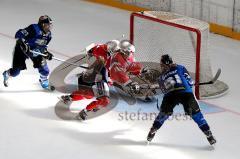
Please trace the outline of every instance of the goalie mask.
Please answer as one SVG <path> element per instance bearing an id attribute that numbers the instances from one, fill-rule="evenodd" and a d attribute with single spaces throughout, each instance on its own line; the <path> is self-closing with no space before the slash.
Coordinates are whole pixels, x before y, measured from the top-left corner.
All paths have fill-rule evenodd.
<path id="1" fill-rule="evenodd" d="M 112 40 L 107 42 L 106 41 L 107 49 L 108 53 L 110 53 L 110 55 L 114 53 L 119 50 L 119 43 L 121 43 L 117 40 Z"/>
<path id="2" fill-rule="evenodd" d="M 134 45 L 131 44 L 129 40 L 122 40 L 120 43 L 120 48 L 121 52 L 128 56 L 132 53 L 133 55 L 135 53 L 135 49 Z"/>

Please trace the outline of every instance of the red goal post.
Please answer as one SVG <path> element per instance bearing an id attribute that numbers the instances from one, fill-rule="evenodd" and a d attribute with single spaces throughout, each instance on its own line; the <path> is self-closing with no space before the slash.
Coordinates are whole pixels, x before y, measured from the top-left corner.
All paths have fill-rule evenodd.
<path id="1" fill-rule="evenodd" d="M 148 63 L 159 63 L 160 57 L 163 54 L 170 54 L 173 58 L 174 62 L 184 65 L 189 70 L 191 75 L 194 79 L 196 84 L 195 89 L 195 94 L 198 99 L 201 97 L 208 97 L 217 96 L 229 89 L 226 84 L 220 81 L 216 81 L 217 84 L 199 86 L 198 84 L 202 82 L 210 81 L 213 77 L 208 50 L 208 43 L 209 27 L 208 23 L 192 18 L 177 14 L 169 12 L 153 11 L 146 11 L 144 12 L 140 12 L 132 13 L 130 17 L 130 41 L 134 44 L 136 48 L 136 52 L 135 57 L 137 61 Z"/>

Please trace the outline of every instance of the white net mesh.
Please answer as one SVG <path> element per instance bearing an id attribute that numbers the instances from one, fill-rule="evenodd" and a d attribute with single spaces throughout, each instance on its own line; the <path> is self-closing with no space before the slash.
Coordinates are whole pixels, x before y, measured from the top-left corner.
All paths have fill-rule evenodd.
<path id="1" fill-rule="evenodd" d="M 152 63 L 159 63 L 160 58 L 162 54 L 168 54 L 173 57 L 174 62 L 184 65 L 191 73 L 193 78 L 197 77 L 196 76 L 196 66 L 197 68 L 196 59 L 197 55 L 201 56 L 200 57 L 200 65 L 199 82 L 205 82 L 210 80 L 213 78 L 208 51 L 208 45 L 209 27 L 208 23 L 199 20 L 176 14 L 167 12 L 155 11 L 145 11 L 143 15 L 145 15 L 144 17 L 140 16 L 135 16 L 133 24 L 133 42 L 136 48 L 136 52 L 135 56 L 137 61 L 148 63 L 149 66 Z M 222 82 L 217 82 L 218 88 L 214 85 L 208 85 L 200 86 L 200 90 L 199 92 L 201 97 L 214 96 L 224 92 L 228 89 L 227 85 Z M 201 46 L 200 47 L 200 51 L 197 50 L 197 45 Z M 201 36 L 201 41 L 197 36 Z M 200 33 L 199 35 L 194 30 Z M 151 18 L 145 18 L 148 17 L 153 17 Z"/>

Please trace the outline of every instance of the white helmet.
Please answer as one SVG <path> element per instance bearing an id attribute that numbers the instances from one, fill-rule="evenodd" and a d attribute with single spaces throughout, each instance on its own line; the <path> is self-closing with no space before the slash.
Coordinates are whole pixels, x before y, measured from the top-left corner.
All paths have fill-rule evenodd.
<path id="1" fill-rule="evenodd" d="M 107 47 L 107 51 L 111 54 L 112 54 L 119 50 L 119 43 L 121 43 L 117 40 L 113 40 L 106 42 Z"/>
<path id="2" fill-rule="evenodd" d="M 121 52 L 129 56 L 131 53 L 135 53 L 135 46 L 131 44 L 129 40 L 122 40 L 120 43 L 120 48 Z"/>

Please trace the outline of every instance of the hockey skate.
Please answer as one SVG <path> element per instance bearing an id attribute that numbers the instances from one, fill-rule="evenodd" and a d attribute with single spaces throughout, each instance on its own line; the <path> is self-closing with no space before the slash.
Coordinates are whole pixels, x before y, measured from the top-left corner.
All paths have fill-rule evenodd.
<path id="1" fill-rule="evenodd" d="M 153 127 L 152 127 L 149 132 L 147 138 L 148 143 L 150 143 L 154 137 L 156 132 L 157 132 L 157 129 Z"/>
<path id="2" fill-rule="evenodd" d="M 39 79 L 39 81 L 43 89 L 53 91 L 55 90 L 55 87 L 50 85 L 49 86 L 49 82 L 47 78 L 46 80 Z"/>
<path id="3" fill-rule="evenodd" d="M 64 95 L 60 97 L 60 100 L 64 103 L 68 105 L 68 104 L 72 102 L 72 99 L 70 95 Z"/>
<path id="4" fill-rule="evenodd" d="M 10 77 L 9 72 L 8 71 L 4 71 L 3 74 L 3 80 L 4 78 L 3 82 L 5 87 L 8 87 L 9 84 L 8 81 Z"/>
<path id="5" fill-rule="evenodd" d="M 213 136 L 211 131 L 209 130 L 203 133 L 206 135 L 207 139 L 210 144 L 210 145 L 214 145 L 216 142 L 216 140 L 214 136 Z"/>
<path id="6" fill-rule="evenodd" d="M 83 110 L 79 112 L 79 113 L 76 117 L 76 119 L 81 120 L 86 120 L 87 116 L 86 110 L 84 108 Z"/>

